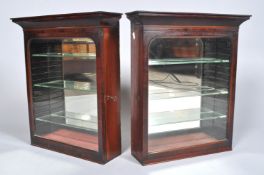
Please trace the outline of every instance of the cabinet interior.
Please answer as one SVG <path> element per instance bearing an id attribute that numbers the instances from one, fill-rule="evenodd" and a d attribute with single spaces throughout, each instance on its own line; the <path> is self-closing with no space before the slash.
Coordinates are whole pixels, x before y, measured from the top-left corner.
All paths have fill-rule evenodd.
<path id="1" fill-rule="evenodd" d="M 221 141 L 226 139 L 227 122 L 229 95 L 229 86 L 231 51 L 231 40 L 227 37 L 162 37 L 153 39 L 148 49 L 148 62 L 149 68 L 148 75 L 149 79 L 148 92 L 148 151 L 150 154 L 173 150 Z"/>
<path id="2" fill-rule="evenodd" d="M 96 151 L 98 151 L 98 123 L 97 98 L 96 63 L 96 47 L 94 41 L 90 38 L 61 38 L 57 39 L 32 39 L 30 43 L 32 88 L 33 106 L 35 121 L 35 135 L 48 139 Z"/>

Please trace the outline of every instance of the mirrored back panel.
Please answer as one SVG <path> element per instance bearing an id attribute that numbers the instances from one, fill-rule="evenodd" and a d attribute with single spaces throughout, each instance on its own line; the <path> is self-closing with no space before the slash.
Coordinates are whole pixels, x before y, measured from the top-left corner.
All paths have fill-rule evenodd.
<path id="1" fill-rule="evenodd" d="M 98 151 L 98 122 L 97 99 L 96 66 L 96 47 L 94 41 L 89 38 L 66 38 L 64 39 L 33 39 L 30 44 L 31 64 L 32 87 L 33 93 L 33 108 L 35 120 L 35 135 L 41 137 L 63 143 L 96 151 Z"/>
<path id="2" fill-rule="evenodd" d="M 148 49 L 149 59 L 149 63 L 148 120 L 148 153 L 150 154 L 174 150 L 221 141 L 226 139 L 227 129 L 227 121 L 229 98 L 229 85 L 231 50 L 231 42 L 230 38 L 224 37 L 186 37 L 187 38 L 157 38 L 152 41 Z"/>

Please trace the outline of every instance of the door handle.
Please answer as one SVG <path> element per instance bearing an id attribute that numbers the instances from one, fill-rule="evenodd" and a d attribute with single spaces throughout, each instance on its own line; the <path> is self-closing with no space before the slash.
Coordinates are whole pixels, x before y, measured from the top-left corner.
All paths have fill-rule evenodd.
<path id="1" fill-rule="evenodd" d="M 110 96 L 106 95 L 104 98 L 104 102 L 106 103 L 107 101 L 111 101 L 116 102 L 118 98 L 116 97 L 118 96 Z"/>

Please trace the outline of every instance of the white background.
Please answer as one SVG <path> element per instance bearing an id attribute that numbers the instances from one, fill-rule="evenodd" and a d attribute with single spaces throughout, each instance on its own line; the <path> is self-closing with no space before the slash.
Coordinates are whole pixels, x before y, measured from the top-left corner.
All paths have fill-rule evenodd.
<path id="1" fill-rule="evenodd" d="M 0 175 L 18 174 L 37 175 L 71 175 L 84 174 L 95 175 L 140 174 L 159 175 L 189 174 L 202 175 L 208 174 L 221 175 L 249 175 L 264 175 L 264 73 L 264 42 L 263 31 L 264 3 L 260 0 L 184 0 L 107 0 L 1 0 L 0 9 L 0 105 Z M 15 17 L 81 12 L 97 11 L 100 10 L 122 13 L 137 10 L 147 10 L 160 11 L 183 12 L 227 13 L 236 14 L 253 14 L 253 18 L 241 25 L 240 31 L 237 72 L 237 81 L 233 152 L 228 152 L 175 161 L 143 167 L 130 155 L 130 109 L 129 105 L 130 79 L 130 24 L 124 14 L 120 22 L 120 37 L 122 104 L 122 133 L 123 151 L 122 155 L 103 166 L 98 164 L 35 147 L 30 146 L 27 104 L 23 35 L 22 30 L 19 26 L 11 22 L 8 18 Z"/>

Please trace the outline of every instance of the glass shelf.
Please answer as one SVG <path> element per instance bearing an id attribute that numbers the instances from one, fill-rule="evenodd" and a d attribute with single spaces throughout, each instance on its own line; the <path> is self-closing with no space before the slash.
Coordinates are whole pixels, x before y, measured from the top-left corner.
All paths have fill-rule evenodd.
<path id="1" fill-rule="evenodd" d="M 41 117 L 37 117 L 36 120 L 39 121 L 63 126 L 90 131 L 97 132 L 98 128 L 97 117 L 89 114 L 85 114 L 70 112 L 58 112 L 56 113 L 52 113 L 52 114 Z"/>
<path id="2" fill-rule="evenodd" d="M 63 80 L 54 80 L 56 81 L 51 81 L 47 82 L 34 84 L 35 87 L 42 87 L 47 88 L 62 89 L 71 90 L 86 91 L 92 93 L 96 93 L 96 87 L 93 86 L 91 82 L 86 82 Z"/>
<path id="3" fill-rule="evenodd" d="M 69 43 L 78 44 L 82 43 L 87 44 L 94 44 L 94 41 L 90 38 L 69 38 L 71 39 L 67 38 L 69 39 L 64 39 L 63 42 L 67 44 Z"/>
<path id="4" fill-rule="evenodd" d="M 212 87 L 203 87 L 199 86 L 195 87 L 181 87 L 172 89 L 168 88 L 161 87 L 157 86 L 150 85 L 149 88 L 150 88 L 149 91 L 150 97 L 149 95 L 149 100 L 156 100 L 174 98 L 188 97 L 195 96 L 202 96 L 219 95 L 223 95 L 228 94 L 228 90 L 224 88 L 218 89 L 216 89 Z"/>
<path id="5" fill-rule="evenodd" d="M 169 65 L 186 64 L 194 64 L 211 63 L 229 63 L 229 60 L 227 59 L 208 58 L 165 58 L 163 59 L 149 59 L 149 64 L 150 66 L 157 65 Z"/>
<path id="6" fill-rule="evenodd" d="M 40 53 L 36 54 L 32 54 L 32 57 L 77 57 L 83 59 L 96 59 L 96 54 L 94 53 Z"/>
<path id="7" fill-rule="evenodd" d="M 210 110 L 206 109 L 196 108 L 192 108 L 194 109 L 188 109 L 172 111 L 156 112 L 150 113 L 149 120 L 149 125 L 150 127 L 154 126 L 158 126 L 172 124 L 186 122 L 198 121 L 205 120 L 211 120 L 221 118 L 226 118 L 226 115 Z"/>

